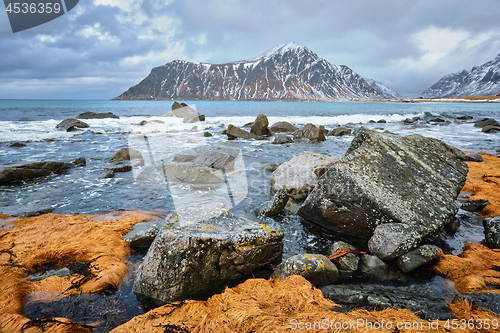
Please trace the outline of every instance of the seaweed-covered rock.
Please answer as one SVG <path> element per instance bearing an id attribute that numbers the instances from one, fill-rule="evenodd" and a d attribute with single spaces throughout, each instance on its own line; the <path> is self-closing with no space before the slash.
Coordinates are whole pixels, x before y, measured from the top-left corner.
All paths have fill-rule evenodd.
<path id="1" fill-rule="evenodd" d="M 69 132 L 74 131 L 78 129 L 85 128 L 89 128 L 90 126 L 84 122 L 81 121 L 76 119 L 70 118 L 69 118 L 62 121 L 57 125 L 56 124 L 56 129 Z"/>
<path id="2" fill-rule="evenodd" d="M 401 270 L 405 272 L 409 272 L 437 258 L 442 252 L 439 247 L 434 245 L 430 245 L 426 244 L 419 247 L 407 253 L 402 255 L 396 259 L 396 263 Z"/>
<path id="3" fill-rule="evenodd" d="M 327 172 L 320 178 L 317 185 L 304 202 L 298 213 L 303 218 L 333 231 L 368 240 L 374 235 L 375 229 L 389 223 L 394 226 L 378 233 L 379 237 L 371 240 L 371 251 L 382 259 L 394 258 L 417 247 L 422 239 L 451 222 L 458 211 L 456 199 L 465 182 L 468 169 L 463 152 L 446 144 L 439 140 L 416 135 L 402 137 L 392 134 L 379 132 L 362 127 L 353 140 L 349 148 L 340 161 L 331 165 Z M 392 240 L 387 240 L 384 236 L 390 236 Z M 387 245 L 391 248 L 390 254 Z"/>
<path id="4" fill-rule="evenodd" d="M 258 136 L 269 135 L 270 133 L 269 129 L 268 128 L 269 123 L 267 118 L 265 115 L 261 114 L 260 115 L 259 114 L 251 127 L 251 128 L 250 132 Z"/>
<path id="5" fill-rule="evenodd" d="M 0 184 L 8 183 L 16 181 L 28 180 L 39 177 L 46 176 L 53 173 L 57 174 L 65 171 L 75 166 L 71 163 L 51 161 L 47 162 L 38 162 L 15 166 L 6 167 L 0 168 Z"/>
<path id="6" fill-rule="evenodd" d="M 274 191 L 277 191 L 285 187 L 289 195 L 296 200 L 302 200 L 309 194 L 316 185 L 318 180 L 334 162 L 329 156 L 319 154 L 312 152 L 303 152 L 299 155 L 294 157 L 289 161 L 280 165 L 273 173 L 271 177 L 271 185 Z"/>
<path id="7" fill-rule="evenodd" d="M 226 285 L 233 285 L 250 276 L 256 269 L 281 259 L 283 245 L 282 240 L 283 234 L 261 224 L 237 217 L 228 212 L 193 224 L 188 221 L 173 222 L 171 218 L 166 227 L 156 237 L 138 271 L 133 290 L 136 294 L 158 304 L 174 301 L 207 297 L 222 290 Z"/>
<path id="8" fill-rule="evenodd" d="M 276 269 L 271 276 L 271 278 L 280 277 L 282 280 L 291 275 L 301 275 L 315 286 L 318 287 L 324 286 L 335 282 L 338 277 L 338 271 L 336 267 L 326 256 L 317 254 L 298 254 L 283 261 Z"/>

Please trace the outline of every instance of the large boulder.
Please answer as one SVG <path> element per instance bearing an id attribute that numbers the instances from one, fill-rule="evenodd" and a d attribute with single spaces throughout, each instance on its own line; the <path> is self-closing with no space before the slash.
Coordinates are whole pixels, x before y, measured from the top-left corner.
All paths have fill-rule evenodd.
<path id="1" fill-rule="evenodd" d="M 314 152 L 303 152 L 299 155 L 294 157 L 289 161 L 280 165 L 273 173 L 271 177 L 271 185 L 274 191 L 277 191 L 285 187 L 289 195 L 296 200 L 302 200 L 311 192 L 316 185 L 319 177 L 321 177 L 334 162 L 334 160 L 328 156 L 319 154 Z"/>
<path id="2" fill-rule="evenodd" d="M 28 180 L 39 177 L 46 176 L 53 173 L 59 174 L 75 166 L 71 163 L 51 161 L 47 162 L 38 162 L 32 163 L 16 166 L 4 167 L 0 168 L 0 184 L 4 184 L 17 181 L 21 181 Z"/>
<path id="3" fill-rule="evenodd" d="M 104 113 L 96 113 L 88 111 L 88 112 L 81 113 L 76 116 L 76 119 L 104 119 L 106 118 L 119 119 L 119 116 L 117 116 L 110 112 Z"/>
<path id="4" fill-rule="evenodd" d="M 222 290 L 226 286 L 235 284 L 252 275 L 257 269 L 281 259 L 283 245 L 282 240 L 283 234 L 263 225 L 235 216 L 227 211 L 218 216 L 192 224 L 188 221 L 172 222 L 171 218 L 167 225 L 156 237 L 138 271 L 132 290 L 137 294 L 159 304 L 168 302 L 207 297 Z"/>
<path id="5" fill-rule="evenodd" d="M 74 131 L 78 129 L 85 128 L 89 128 L 90 126 L 84 122 L 81 121 L 76 119 L 70 118 L 69 118 L 62 121 L 57 125 L 56 124 L 56 129 L 57 129 L 61 131 L 65 131 L 69 132 Z"/>
<path id="6" fill-rule="evenodd" d="M 416 135 L 402 137 L 388 133 L 382 133 L 362 127 L 353 140 L 348 150 L 338 162 L 333 164 L 319 180 L 317 185 L 300 208 L 298 214 L 308 221 L 318 224 L 333 231 L 367 240 L 373 236 L 377 227 L 383 228 L 376 239 L 372 239 L 370 250 L 382 259 L 392 259 L 417 247 L 422 239 L 452 221 L 458 210 L 456 199 L 465 182 L 468 169 L 463 152 L 446 144 L 439 140 Z M 391 224 L 389 228 L 384 228 L 384 224 Z M 392 246 L 390 252 L 386 245 Z"/>
<path id="7" fill-rule="evenodd" d="M 492 118 L 482 118 L 475 122 L 474 126 L 477 127 L 481 127 L 483 128 L 487 126 L 493 126 L 500 127 L 500 122 Z"/>
<path id="8" fill-rule="evenodd" d="M 244 130 L 238 127 L 231 124 L 230 124 L 227 129 L 225 134 L 227 135 L 228 139 L 242 138 L 243 139 L 254 139 L 258 137 L 258 136 L 254 134 Z"/>
<path id="9" fill-rule="evenodd" d="M 270 133 L 269 129 L 268 128 L 269 123 L 267 118 L 265 115 L 261 114 L 259 115 L 258 115 L 251 128 L 250 132 L 258 136 L 269 135 Z"/>
<path id="10" fill-rule="evenodd" d="M 303 128 L 298 130 L 293 133 L 294 137 L 292 138 L 295 140 L 304 140 L 309 141 L 314 143 L 315 142 L 324 141 L 326 140 L 325 135 L 329 132 L 323 127 L 325 126 L 316 127 L 314 124 L 308 123 Z"/>

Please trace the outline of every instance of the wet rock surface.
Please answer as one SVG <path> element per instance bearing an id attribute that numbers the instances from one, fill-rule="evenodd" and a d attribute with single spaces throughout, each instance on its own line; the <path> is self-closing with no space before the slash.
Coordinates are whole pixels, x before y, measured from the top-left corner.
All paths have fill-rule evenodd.
<path id="1" fill-rule="evenodd" d="M 56 126 L 57 129 L 63 131 L 69 132 L 84 128 L 89 128 L 90 126 L 86 123 L 76 119 L 69 118 L 62 121 L 57 125 Z"/>
<path id="2" fill-rule="evenodd" d="M 394 230 L 385 230 L 383 237 L 372 240 L 371 251 L 382 249 L 385 253 L 372 252 L 385 260 L 396 257 L 418 246 L 422 238 L 438 230 L 450 222 L 458 211 L 456 199 L 465 182 L 468 169 L 463 152 L 446 144 L 439 140 L 416 135 L 403 137 L 367 129 L 362 127 L 352 142 L 348 150 L 338 162 L 333 164 L 319 180 L 318 184 L 304 202 L 298 213 L 303 218 L 338 233 L 346 234 L 368 240 L 372 237 L 376 228 L 388 223 L 403 225 Z M 379 241 L 385 241 L 390 233 L 398 236 L 399 246 L 391 245 L 391 251 Z"/>
<path id="3" fill-rule="evenodd" d="M 483 162 L 483 158 L 480 154 L 474 153 L 465 153 L 466 161 L 481 162 Z"/>
<path id="4" fill-rule="evenodd" d="M 458 299 L 466 299 L 473 304 L 491 311 L 500 316 L 500 294 L 494 293 L 484 293 L 479 293 L 464 295 L 457 296 Z"/>
<path id="5" fill-rule="evenodd" d="M 364 254 L 360 256 L 360 260 L 358 266 L 358 272 L 356 272 L 366 280 L 364 281 L 375 282 L 395 282 L 393 283 L 405 282 L 407 281 L 406 277 L 400 273 L 393 267 L 380 259 L 374 255 Z"/>
<path id="6" fill-rule="evenodd" d="M 477 212 L 483 210 L 489 203 L 490 202 L 486 199 L 481 199 L 477 200 L 474 200 L 468 201 L 462 204 L 460 208 L 466 211 L 473 212 Z"/>
<path id="7" fill-rule="evenodd" d="M 75 166 L 75 165 L 71 163 L 51 161 L 45 162 L 38 162 L 20 165 L 16 166 L 4 167 L 0 168 L 0 184 L 4 184 L 19 181 L 31 180 L 32 179 L 49 175 L 53 173 L 58 174 L 66 171 Z"/>
<path id="8" fill-rule="evenodd" d="M 269 202 L 265 203 L 260 207 L 256 211 L 256 215 L 267 217 L 271 217 L 276 215 L 282 212 L 285 208 L 287 204 L 289 199 L 289 195 L 287 193 L 285 189 L 281 189 L 275 193 L 273 197 Z"/>
<path id="9" fill-rule="evenodd" d="M 429 245 L 425 244 L 407 253 L 402 255 L 396 259 L 396 263 L 399 268 L 404 272 L 408 272 L 412 271 L 421 266 L 437 258 L 442 252 L 440 248 L 434 245 Z"/>
<path id="10" fill-rule="evenodd" d="M 45 214 L 50 213 L 54 211 L 55 207 L 48 206 L 32 205 L 17 205 L 15 206 L 0 207 L 0 214 L 3 214 L 15 217 L 30 217 L 37 216 Z"/>
<path id="11" fill-rule="evenodd" d="M 257 269 L 281 259 L 283 245 L 282 240 L 283 234 L 263 225 L 233 215 L 226 211 L 220 215 L 192 224 L 187 220 L 177 223 L 170 220 L 162 232 L 158 234 L 150 248 L 137 274 L 133 289 L 135 293 L 158 304 L 187 299 L 196 299 L 206 297 L 221 291 L 226 285 L 233 285 L 250 276 Z"/>
<path id="12" fill-rule="evenodd" d="M 148 249 L 156 236 L 159 232 L 161 228 L 165 226 L 165 220 L 152 220 L 154 221 L 143 222 L 135 224 L 132 231 L 123 236 L 123 239 L 129 243 L 131 248 L 138 250 Z"/>
<path id="13" fill-rule="evenodd" d="M 283 261 L 275 270 L 271 276 L 271 278 L 279 277 L 283 280 L 290 275 L 301 275 L 315 286 L 318 287 L 324 286 L 335 282 L 338 277 L 338 271 L 336 267 L 326 256 L 317 254 L 298 254 Z"/>

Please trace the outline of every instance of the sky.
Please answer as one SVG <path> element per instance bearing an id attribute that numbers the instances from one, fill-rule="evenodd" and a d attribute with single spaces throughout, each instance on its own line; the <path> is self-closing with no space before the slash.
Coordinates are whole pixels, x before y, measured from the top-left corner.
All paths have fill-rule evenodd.
<path id="1" fill-rule="evenodd" d="M 500 52 L 500 4 L 498 0 L 301 0 L 109 0 L 81 0 L 76 7 L 59 18 L 28 30 L 12 33 L 6 12 L 0 11 L 0 99 L 112 99 L 139 82 L 148 75 L 152 68 L 174 60 L 184 60 L 217 64 L 253 58 L 275 46 L 293 41 L 308 48 L 333 64 L 348 66 L 363 77 L 377 80 L 404 96 L 417 96 L 447 74 L 482 64 L 495 58 Z"/>

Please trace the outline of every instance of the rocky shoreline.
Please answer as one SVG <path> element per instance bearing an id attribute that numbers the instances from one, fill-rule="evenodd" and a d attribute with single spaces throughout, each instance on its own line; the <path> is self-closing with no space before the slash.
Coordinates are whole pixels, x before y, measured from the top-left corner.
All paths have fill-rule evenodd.
<path id="1" fill-rule="evenodd" d="M 482 295 L 497 294 L 500 286 L 500 274 L 497 270 L 500 242 L 499 157 L 487 154 L 467 154 L 438 140 L 416 135 L 404 137 L 357 126 L 350 146 L 343 156 L 328 156 L 306 151 L 275 168 L 270 180 L 275 197 L 261 207 L 255 207 L 255 217 L 241 217 L 217 206 L 202 215 L 188 210 L 176 213 L 123 211 L 102 216 L 45 214 L 31 218 L 29 213 L 0 215 L 1 295 L 2 330 L 6 331 L 49 328 L 53 331 L 88 332 L 99 323 L 81 325 L 62 318 L 29 319 L 22 314 L 28 298 L 53 299 L 56 292 L 59 298 L 90 293 L 113 294 L 129 270 L 124 261 L 131 251 L 149 251 L 136 272 L 133 289 L 145 304 L 161 306 L 116 328 L 113 332 L 160 331 L 188 332 L 197 327 L 202 331 L 219 331 L 226 327 L 265 332 L 265 322 L 271 321 L 283 327 L 269 331 L 285 331 L 290 328 L 290 318 L 305 320 L 306 313 L 317 321 L 327 317 L 333 321 L 384 318 L 395 325 L 399 321 L 429 323 L 433 320 L 484 318 L 498 318 L 499 312 L 494 302 L 487 302 Z M 225 144 L 214 148 L 176 156 L 175 167 L 150 169 L 139 151 L 124 148 L 109 160 L 116 165 L 103 177 L 113 177 L 115 172 L 139 171 L 173 177 L 195 188 L 218 188 L 228 183 L 228 178 L 236 174 L 235 165 L 239 152 Z M 328 135 L 351 135 L 351 127 L 328 129 L 310 123 L 299 129 L 285 122 L 270 125 L 266 116 L 260 114 L 247 130 L 229 124 L 225 132 L 228 140 L 275 140 L 271 144 L 314 143 L 324 141 Z M 326 253 L 304 253 L 283 259 L 283 234 L 263 223 L 265 219 L 288 214 L 302 217 L 305 224 L 319 225 L 322 232 L 341 235 L 346 241 L 332 243 Z M 464 243 L 463 254 L 451 255 L 446 244 L 460 228 L 460 211 L 471 211 L 484 221 L 484 244 Z M 71 163 L 55 162 L 0 168 L 0 181 L 5 183 L 55 174 L 86 163 L 82 160 Z M 205 118 L 187 106 L 176 103 L 165 117 L 180 117 L 187 123 L 195 123 Z M 476 122 L 494 136 L 498 122 L 482 119 Z M 239 308 L 240 315 L 251 319 L 238 319 L 236 314 L 224 313 L 236 306 L 234 302 L 249 302 Z M 61 130 L 79 130 L 81 122 L 70 120 Z M 107 114 L 84 114 L 81 119 L 111 117 Z M 409 118 L 404 126 L 418 126 L 423 121 Z M 256 313 L 255 306 L 268 309 Z M 476 305 L 494 311 L 495 316 Z"/>

